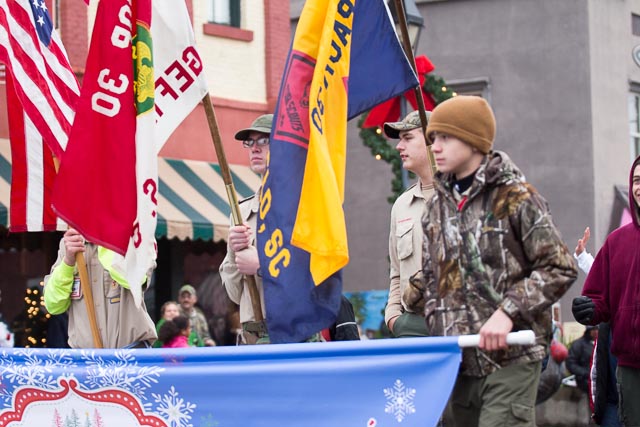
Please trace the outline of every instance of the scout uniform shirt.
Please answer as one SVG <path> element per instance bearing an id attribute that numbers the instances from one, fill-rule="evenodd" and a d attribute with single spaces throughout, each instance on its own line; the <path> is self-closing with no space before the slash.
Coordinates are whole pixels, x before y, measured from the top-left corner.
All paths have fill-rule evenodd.
<path id="1" fill-rule="evenodd" d="M 422 217 L 425 211 L 427 200 L 425 193 L 429 199 L 433 193 L 433 185 L 425 186 L 424 193 L 419 182 L 408 189 L 397 199 L 392 208 L 391 215 L 389 243 L 390 269 L 390 289 L 387 306 L 385 313 L 385 321 L 388 325 L 390 319 L 399 316 L 404 312 L 409 312 L 421 315 L 424 304 L 421 290 L 410 285 L 410 278 L 422 270 L 423 231 L 422 224 Z"/>
<path id="2" fill-rule="evenodd" d="M 253 311 L 251 299 L 246 280 L 244 275 L 238 272 L 235 262 L 235 253 L 228 244 L 227 247 L 227 253 L 220 267 L 220 275 L 229 297 L 233 302 L 239 305 L 239 314 L 241 323 L 252 322 L 256 321 Z M 259 200 L 257 194 L 241 201 L 240 208 L 243 223 L 251 227 L 252 237 L 250 244 L 255 244 L 255 234 L 257 222 L 257 214 L 259 207 Z M 260 295 L 260 301 L 264 319 L 266 319 L 262 279 L 258 275 L 254 275 L 258 291 Z"/>
<path id="3" fill-rule="evenodd" d="M 108 272 L 98 260 L 98 246 L 90 243 L 85 243 L 85 255 L 89 280 L 93 296 L 97 325 L 105 348 L 121 348 L 139 341 L 148 341 L 151 345 L 157 338 L 154 323 L 148 314 L 143 300 L 139 308 L 135 306 L 133 296 L 130 291 L 113 280 Z M 63 261 L 65 252 L 64 240 L 61 240 L 58 257 L 49 275 L 45 277 L 45 304 L 50 314 L 59 314 L 68 310 L 69 318 L 69 345 L 73 348 L 95 348 L 85 301 L 79 285 L 79 275 L 76 267 L 69 266 Z"/>

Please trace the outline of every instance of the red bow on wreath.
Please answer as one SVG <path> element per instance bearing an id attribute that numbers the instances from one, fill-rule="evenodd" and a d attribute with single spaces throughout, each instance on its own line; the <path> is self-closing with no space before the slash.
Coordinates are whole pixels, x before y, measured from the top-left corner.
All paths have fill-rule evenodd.
<path id="1" fill-rule="evenodd" d="M 362 126 L 363 128 L 382 127 L 385 122 L 394 122 L 400 120 L 401 104 L 401 96 L 390 99 L 372 108 Z M 425 92 L 423 87 L 426 77 L 424 76 L 435 69 L 435 67 L 426 55 L 422 55 L 415 58 L 416 62 L 417 71 L 425 105 L 426 111 L 430 111 L 436 106 L 435 102 L 429 93 Z M 415 111 L 418 107 L 414 90 L 410 90 L 403 94 Z"/>

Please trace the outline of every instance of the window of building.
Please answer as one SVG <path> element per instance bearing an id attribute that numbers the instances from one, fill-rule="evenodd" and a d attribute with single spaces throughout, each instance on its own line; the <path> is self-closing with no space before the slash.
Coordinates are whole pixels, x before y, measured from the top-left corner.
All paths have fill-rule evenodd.
<path id="1" fill-rule="evenodd" d="M 240 28 L 241 24 L 241 0 L 210 0 L 210 7 L 209 22 L 219 24 Z"/>
<path id="2" fill-rule="evenodd" d="M 630 150 L 631 162 L 640 154 L 640 91 L 637 92 L 632 92 L 629 94 L 628 101 L 629 127 L 630 143 Z"/>
<path id="3" fill-rule="evenodd" d="M 640 15 L 632 13 L 631 15 L 632 33 L 635 36 L 640 36 Z"/>

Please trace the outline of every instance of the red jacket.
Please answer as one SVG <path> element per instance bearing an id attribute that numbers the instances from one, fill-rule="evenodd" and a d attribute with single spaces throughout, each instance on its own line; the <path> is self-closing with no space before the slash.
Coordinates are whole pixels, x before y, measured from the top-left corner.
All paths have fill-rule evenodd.
<path id="1" fill-rule="evenodd" d="M 595 312 L 590 324 L 594 325 L 609 321 L 611 325 L 612 337 L 611 351 L 618 359 L 618 365 L 636 368 L 640 368 L 640 211 L 634 200 L 632 192 L 632 183 L 633 171 L 640 161 L 638 156 L 631 169 L 629 188 L 629 200 L 633 222 L 611 233 L 596 257 L 585 283 L 582 294 L 591 298 L 595 304 Z"/>

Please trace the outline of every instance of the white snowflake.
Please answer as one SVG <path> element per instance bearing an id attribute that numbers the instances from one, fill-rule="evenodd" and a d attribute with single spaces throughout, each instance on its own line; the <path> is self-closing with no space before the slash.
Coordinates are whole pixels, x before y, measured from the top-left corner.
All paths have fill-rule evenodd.
<path id="1" fill-rule="evenodd" d="M 82 351 L 81 353 L 86 369 L 86 375 L 85 385 L 89 385 L 93 388 L 107 388 L 114 387 L 123 389 L 131 393 L 142 400 L 147 400 L 145 392 L 153 383 L 157 383 L 161 372 L 165 369 L 154 366 L 140 366 L 135 358 L 133 350 L 116 350 L 113 355 L 113 358 L 106 361 L 101 357 L 96 357 L 95 352 L 91 351 Z M 148 409 L 149 405 L 145 403 L 144 406 Z"/>
<path id="2" fill-rule="evenodd" d="M 164 419 L 170 423 L 171 427 L 194 427 L 190 422 L 192 413 L 195 411 L 196 405 L 184 401 L 184 399 L 180 398 L 172 385 L 168 394 L 162 395 L 151 393 L 156 403 L 156 412 L 162 415 Z"/>
<path id="3" fill-rule="evenodd" d="M 4 402 L 5 406 L 10 406 L 13 395 L 13 389 L 22 386 L 36 386 L 51 390 L 58 386 L 57 377 L 53 375 L 53 368 L 65 370 L 75 365 L 68 351 L 49 351 L 46 357 L 41 357 L 27 349 L 14 351 L 10 354 L 6 351 L 2 351 L 0 359 L 0 381 L 2 382 L 0 388 L 0 397 Z M 21 357 L 23 358 L 21 363 L 16 362 L 15 357 Z"/>
<path id="4" fill-rule="evenodd" d="M 383 390 L 387 401 L 385 408 L 385 413 L 389 413 L 393 415 L 398 422 L 401 423 L 407 415 L 415 413 L 416 411 L 413 400 L 416 394 L 416 390 L 412 388 L 407 388 L 398 378 L 392 388 L 386 388 Z"/>
<path id="5" fill-rule="evenodd" d="M 51 350 L 47 352 L 35 352 L 30 349 L 16 350 L 9 352 L 5 350 L 0 352 L 0 398 L 5 408 L 11 406 L 16 388 L 24 386 L 34 386 L 42 389 L 54 391 L 59 389 L 58 378 L 63 377 L 76 377 L 82 384 L 83 390 L 93 390 L 107 388 L 118 388 L 123 389 L 136 396 L 141 402 L 146 412 L 155 414 L 165 419 L 171 427 L 194 427 L 190 422 L 197 405 L 185 400 L 172 385 L 168 394 L 149 393 L 154 401 L 149 401 L 148 391 L 153 384 L 157 383 L 164 369 L 156 366 L 139 365 L 133 350 L 116 350 L 111 358 L 106 359 L 89 350 L 82 350 L 74 355 L 70 350 Z"/>

